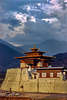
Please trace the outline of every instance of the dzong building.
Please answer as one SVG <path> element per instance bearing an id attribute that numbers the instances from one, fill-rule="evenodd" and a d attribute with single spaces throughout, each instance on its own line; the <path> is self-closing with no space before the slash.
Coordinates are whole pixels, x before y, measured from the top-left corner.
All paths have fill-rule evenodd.
<path id="1" fill-rule="evenodd" d="M 5 79 L 2 85 L 1 89 L 6 90 L 10 91 L 9 90 L 11 89 L 12 91 L 23 92 L 35 92 L 50 93 L 67 93 L 67 72 L 66 68 L 62 67 L 63 66 L 59 67 L 58 66 L 56 67 L 52 67 L 51 64 L 53 60 L 53 58 L 54 58 L 56 57 L 52 57 L 43 55 L 44 54 L 47 52 L 41 51 L 40 52 L 39 48 L 36 48 L 34 44 L 34 47 L 29 49 L 32 51 L 28 52 L 24 52 L 25 56 L 21 57 L 23 56 L 19 57 L 13 57 L 20 60 L 20 67 L 16 68 L 8 69 L 6 75 Z"/>

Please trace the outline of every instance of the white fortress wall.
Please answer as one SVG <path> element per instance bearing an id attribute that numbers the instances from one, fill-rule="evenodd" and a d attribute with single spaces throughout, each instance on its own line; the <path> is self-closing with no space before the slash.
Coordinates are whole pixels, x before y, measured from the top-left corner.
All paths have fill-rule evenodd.
<path id="1" fill-rule="evenodd" d="M 10 87 L 12 91 L 19 91 L 19 86 L 20 80 L 21 70 L 22 69 L 18 68 L 13 69 L 15 68 L 11 69 L 8 69 L 6 75 L 5 79 L 2 85 L 1 89 L 8 90 L 10 90 Z"/>
<path id="2" fill-rule="evenodd" d="M 15 68 L 13 69 L 8 69 L 6 75 L 5 79 L 2 85 L 1 89 L 8 90 L 9 91 L 11 87 L 12 92 L 13 91 L 24 92 L 35 92 L 50 93 L 67 93 L 67 80 L 65 81 L 63 81 L 63 76 L 62 74 L 60 78 L 45 78 L 33 79 L 29 79 L 28 71 L 27 68 L 22 68 L 24 69 L 19 68 Z"/>

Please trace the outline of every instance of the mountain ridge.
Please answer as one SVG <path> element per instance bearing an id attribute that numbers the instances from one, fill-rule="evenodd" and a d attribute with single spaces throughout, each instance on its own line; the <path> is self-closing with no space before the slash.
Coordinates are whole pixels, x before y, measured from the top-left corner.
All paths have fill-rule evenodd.
<path id="1" fill-rule="evenodd" d="M 15 49 L 13 49 L 14 46 L 13 46 L 8 43 L 7 42 L 5 43 L 5 41 L 0 40 L 0 72 L 2 72 L 2 71 L 6 71 L 7 69 L 9 69 L 9 68 L 16 68 L 16 67 L 20 67 L 20 61 L 16 59 L 12 58 L 17 56 L 24 56 L 23 53 L 20 53 L 20 52 L 24 52 L 25 51 L 26 52 L 29 51 L 29 48 L 33 48 L 33 44 L 30 45 L 25 45 L 21 47 L 18 47 L 18 48 L 20 52 L 18 52 L 17 47 L 16 50 Z M 51 56 L 52 54 L 51 53 L 53 52 L 54 56 L 56 56 L 56 58 L 54 59 L 54 62 L 52 64 L 53 67 L 59 66 L 58 67 L 60 67 L 60 66 L 65 66 L 66 67 L 67 64 L 67 52 L 66 51 L 67 51 L 67 46 L 66 46 L 67 45 L 67 42 L 66 41 L 63 41 L 61 42 L 60 40 L 58 44 L 58 41 L 57 40 L 48 40 L 43 42 L 43 43 L 40 43 L 40 44 L 35 44 L 36 48 L 40 48 L 40 51 L 47 51 L 47 53 L 44 54 L 48 56 Z M 11 46 L 13 47 L 11 48 Z M 55 52 L 53 52 L 55 50 Z M 65 52 L 64 54 L 63 52 Z M 51 55 L 49 55 L 50 53 Z M 57 49 L 57 52 L 56 52 Z M 58 45 L 56 46 L 56 45 Z M 24 49 L 24 51 L 23 50 Z M 64 51 L 62 52 L 62 51 Z M 47 43 L 46 43 L 47 42 Z M 19 49 L 20 48 L 20 49 Z M 22 48 L 23 48 L 23 49 Z M 59 51 L 59 52 L 58 51 Z M 60 52 L 61 51 L 61 52 Z M 49 53 L 48 52 L 49 52 Z M 58 52 L 58 53 L 57 52 Z M 48 53 L 48 54 L 47 54 Z"/>
<path id="2" fill-rule="evenodd" d="M 62 66 L 60 67 L 66 67 L 67 69 L 67 53 L 60 53 L 53 56 L 57 57 L 53 59 L 55 60 L 52 62 L 52 66 L 54 67 L 58 66 L 58 67 Z"/>
<path id="3" fill-rule="evenodd" d="M 36 48 L 40 48 L 41 51 L 46 51 L 47 52 L 46 55 L 51 56 L 55 55 L 55 54 L 67 52 L 67 41 L 61 41 L 53 39 L 49 40 L 48 40 L 41 42 L 43 43 L 37 44 L 36 45 L 35 43 Z M 21 47 L 20 53 L 22 49 L 22 47 L 25 51 L 25 52 L 29 51 L 29 48 L 33 48 L 33 45 L 35 44 L 29 44 L 31 45 L 25 45 L 18 47 L 20 49 Z"/>
<path id="4" fill-rule="evenodd" d="M 10 68 L 15 68 L 21 66 L 18 64 L 20 64 L 19 60 L 15 59 L 14 58 L 14 57 L 19 56 L 24 56 L 24 55 L 13 49 L 3 43 L 0 43 L 0 72 L 5 71 Z"/>
<path id="5" fill-rule="evenodd" d="M 0 43 L 4 44 L 13 49 L 19 52 L 21 51 L 18 49 L 19 48 L 13 45 L 8 42 L 4 41 L 5 40 L 0 39 Z M 23 53 L 24 51 L 24 49 L 22 48 Z"/>

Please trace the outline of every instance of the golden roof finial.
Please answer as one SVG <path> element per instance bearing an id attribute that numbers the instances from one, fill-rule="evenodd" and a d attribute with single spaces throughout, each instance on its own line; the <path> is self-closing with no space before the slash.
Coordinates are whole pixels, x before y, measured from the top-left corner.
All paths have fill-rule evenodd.
<path id="1" fill-rule="evenodd" d="M 33 48 L 29 48 L 30 50 L 35 51 L 39 50 L 40 49 L 35 47 L 35 43 L 34 42 L 34 47 Z"/>
<path id="2" fill-rule="evenodd" d="M 34 49 L 35 47 L 35 42 L 34 44 Z"/>

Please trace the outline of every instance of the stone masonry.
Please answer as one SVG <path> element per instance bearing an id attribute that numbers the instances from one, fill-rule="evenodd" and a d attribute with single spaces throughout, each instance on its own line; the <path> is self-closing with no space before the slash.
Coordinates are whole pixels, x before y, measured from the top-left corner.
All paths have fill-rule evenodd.
<path id="1" fill-rule="evenodd" d="M 60 78 L 49 78 L 51 79 L 47 78 L 31 79 L 29 77 L 28 69 L 26 68 L 20 69 L 22 68 L 11 68 L 13 69 L 8 69 L 6 75 L 5 79 L 2 85 L 1 89 L 10 91 L 10 87 L 11 89 L 11 91 L 24 92 L 35 92 L 50 93 L 67 93 L 67 80 L 63 81 L 63 76 L 62 74 Z"/>

